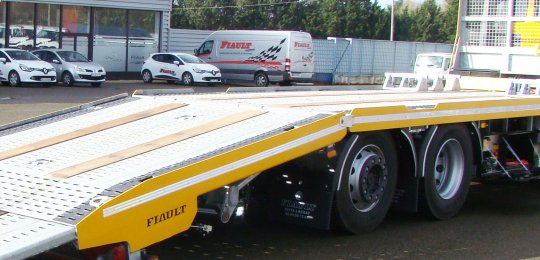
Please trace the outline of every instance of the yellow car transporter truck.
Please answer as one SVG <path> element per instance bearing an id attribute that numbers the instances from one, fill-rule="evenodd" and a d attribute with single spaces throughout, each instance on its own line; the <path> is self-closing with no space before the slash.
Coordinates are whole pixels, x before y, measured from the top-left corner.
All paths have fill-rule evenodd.
<path id="1" fill-rule="evenodd" d="M 132 96 L 118 96 L 0 128 L 0 259 L 22 259 L 65 244 L 73 245 L 88 257 L 144 257 L 142 248 L 192 228 L 207 232 L 211 230 L 199 217 L 213 216 L 224 223 L 258 206 L 268 216 L 297 224 L 326 229 L 336 225 L 353 234 L 373 229 L 380 224 L 391 206 L 408 211 L 422 210 L 438 219 L 447 219 L 456 215 L 466 200 L 470 179 L 526 181 L 540 178 L 540 84 L 538 80 L 515 80 L 508 78 L 474 78 L 450 74 L 436 75 L 429 79 L 413 74 L 389 74 L 382 89 L 376 90 L 341 89 L 337 87 L 285 88 L 230 89 L 227 93 L 197 94 L 174 91 L 137 92 Z M 538 76 L 538 22 L 537 1 L 509 1 L 469 0 L 461 4 L 457 45 L 453 54 L 453 70 L 467 75 L 475 71 L 513 75 Z M 469 88 L 505 91 L 463 90 Z"/>
<path id="2" fill-rule="evenodd" d="M 514 93 L 473 91 L 343 90 L 202 94 L 186 94 L 169 92 L 137 93 L 131 97 L 119 96 L 39 118 L 32 121 L 5 127 L 0 134 L 0 259 L 24 258 L 72 241 L 82 250 L 120 243 L 133 252 L 193 227 L 204 229 L 208 226 L 194 224 L 197 216 L 211 214 L 225 222 L 245 208 L 246 202 L 261 203 L 276 217 L 299 224 L 328 229 L 332 221 L 352 233 L 373 229 L 383 220 L 393 200 L 402 208 L 414 211 L 422 204 L 435 218 L 446 219 L 456 215 L 465 201 L 471 177 L 501 177 L 516 180 L 534 179 L 539 168 L 537 150 L 540 108 L 540 96 L 532 93 L 537 85 L 514 83 L 511 88 Z"/>

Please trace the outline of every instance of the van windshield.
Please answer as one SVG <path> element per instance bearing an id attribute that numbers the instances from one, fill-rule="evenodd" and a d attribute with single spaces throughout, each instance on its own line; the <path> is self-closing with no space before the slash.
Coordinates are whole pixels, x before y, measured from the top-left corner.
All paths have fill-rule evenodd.
<path id="1" fill-rule="evenodd" d="M 442 68 L 443 66 L 443 62 L 444 58 L 440 56 L 418 56 L 416 63 L 416 67 L 423 67 Z"/>
<path id="2" fill-rule="evenodd" d="M 197 64 L 201 64 L 206 63 L 199 58 L 191 55 L 185 54 L 178 54 L 177 57 L 181 59 L 183 62 L 188 63 Z"/>

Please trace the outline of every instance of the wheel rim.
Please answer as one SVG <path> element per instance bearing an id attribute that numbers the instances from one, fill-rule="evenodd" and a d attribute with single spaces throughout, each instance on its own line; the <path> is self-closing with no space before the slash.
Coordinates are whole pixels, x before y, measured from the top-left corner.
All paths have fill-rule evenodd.
<path id="1" fill-rule="evenodd" d="M 449 139 L 442 145 L 437 153 L 434 169 L 434 181 L 437 192 L 442 199 L 451 199 L 458 191 L 462 180 L 465 163 L 465 159 L 462 147 L 459 141 L 455 139 Z"/>
<path id="2" fill-rule="evenodd" d="M 15 73 L 11 73 L 9 79 L 11 85 L 17 85 L 18 83 L 18 75 Z"/>
<path id="3" fill-rule="evenodd" d="M 352 164 L 351 170 L 349 174 L 349 190 L 352 203 L 357 210 L 364 212 L 370 211 L 380 200 L 386 188 L 388 177 L 388 172 L 384 155 L 379 147 L 372 145 L 368 145 L 361 150 L 356 156 Z"/>
<path id="4" fill-rule="evenodd" d="M 257 86 L 266 86 L 267 81 L 265 76 L 263 75 L 258 75 L 256 81 Z"/>
<path id="5" fill-rule="evenodd" d="M 185 75 L 184 73 L 183 79 L 183 83 L 186 85 L 190 85 L 192 80 L 191 77 L 191 75 L 186 73 Z"/>
<path id="6" fill-rule="evenodd" d="M 71 78 L 69 74 L 65 74 L 63 78 L 63 81 L 65 85 L 70 85 L 71 83 Z"/>
<path id="7" fill-rule="evenodd" d="M 149 72 L 147 71 L 146 70 L 143 74 L 143 80 L 144 82 L 148 82 L 150 81 L 150 77 L 151 77 Z"/>

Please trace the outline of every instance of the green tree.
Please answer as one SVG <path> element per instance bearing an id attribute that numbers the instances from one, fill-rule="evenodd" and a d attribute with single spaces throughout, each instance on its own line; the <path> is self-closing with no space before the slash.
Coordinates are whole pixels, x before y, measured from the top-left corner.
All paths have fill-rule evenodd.
<path id="1" fill-rule="evenodd" d="M 454 43 L 456 35 L 457 26 L 457 22 L 459 9 L 459 0 L 446 0 L 446 5 L 442 13 L 442 17 L 441 32 L 442 32 L 444 41 L 448 43 Z"/>
<path id="2" fill-rule="evenodd" d="M 343 34 L 348 37 L 357 38 L 373 38 L 373 24 L 370 23 L 372 18 L 371 14 L 372 10 L 371 8 L 372 4 L 370 0 L 352 0 L 344 2 L 345 24 Z"/>
<path id="3" fill-rule="evenodd" d="M 413 40 L 423 42 L 445 42 L 442 40 L 441 25 L 441 15 L 440 8 L 437 4 L 435 0 L 425 0 L 420 6 L 414 16 L 414 21 L 411 27 L 415 37 Z"/>

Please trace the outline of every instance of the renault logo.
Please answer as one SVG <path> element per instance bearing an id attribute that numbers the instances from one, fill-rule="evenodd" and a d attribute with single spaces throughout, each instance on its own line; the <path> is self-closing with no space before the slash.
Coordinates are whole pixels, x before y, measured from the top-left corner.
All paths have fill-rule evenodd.
<path id="1" fill-rule="evenodd" d="M 49 72 L 48 69 L 45 68 L 42 70 L 44 74 L 47 74 Z"/>
<path id="2" fill-rule="evenodd" d="M 212 74 L 213 75 L 215 76 L 218 72 L 219 71 L 214 71 L 213 69 Z"/>

